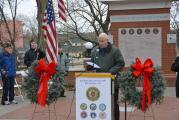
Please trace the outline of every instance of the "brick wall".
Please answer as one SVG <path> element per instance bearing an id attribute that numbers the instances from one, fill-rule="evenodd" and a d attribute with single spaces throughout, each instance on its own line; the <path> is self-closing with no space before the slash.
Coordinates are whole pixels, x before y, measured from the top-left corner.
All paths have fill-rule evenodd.
<path id="1" fill-rule="evenodd" d="M 15 22 L 16 28 L 16 34 L 15 47 L 18 48 L 23 48 L 23 35 L 22 26 L 23 26 L 21 21 L 16 20 Z M 0 23 L 0 41 L 1 39 L 3 43 L 4 42 L 10 41 L 10 37 L 7 31 L 7 30 L 6 26 L 4 22 Z M 9 20 L 10 21 L 7 21 L 10 31 L 13 31 L 13 21 Z"/>
<path id="2" fill-rule="evenodd" d="M 70 71 L 68 74 L 68 76 L 65 76 L 65 83 L 69 85 L 75 85 L 75 71 Z"/>
<path id="3" fill-rule="evenodd" d="M 84 72 L 86 71 L 82 70 L 79 71 L 79 70 L 74 71 L 76 70 L 72 71 L 69 71 L 68 76 L 65 76 L 65 83 L 68 85 L 73 85 L 71 86 L 75 85 L 75 81 L 76 77 L 75 78 L 75 73 Z"/>
<path id="4" fill-rule="evenodd" d="M 118 39 L 119 38 L 118 33 L 118 29 L 121 28 L 127 28 L 144 27 L 161 27 L 162 31 L 162 54 L 161 52 L 162 58 L 162 72 L 167 81 L 168 86 L 173 86 L 175 85 L 175 81 L 176 77 L 175 73 L 170 70 L 171 65 L 174 60 L 175 60 L 176 54 L 176 44 L 167 43 L 167 34 L 171 33 L 170 32 L 170 21 L 150 21 L 146 22 L 147 21 L 143 22 L 119 22 L 111 23 L 111 26 L 110 31 L 113 36 L 113 39 L 114 45 L 118 47 Z M 110 11 L 110 15 L 129 15 L 146 14 L 153 14 L 166 13 L 170 13 L 170 9 L 168 8 L 162 8 L 160 9 L 155 9 L 137 10 L 114 10 Z"/>

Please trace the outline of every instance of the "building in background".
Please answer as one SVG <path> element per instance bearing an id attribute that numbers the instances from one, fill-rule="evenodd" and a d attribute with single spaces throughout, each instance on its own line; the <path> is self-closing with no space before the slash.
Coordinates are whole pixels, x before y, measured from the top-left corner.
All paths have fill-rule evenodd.
<path id="1" fill-rule="evenodd" d="M 65 53 L 66 53 L 71 57 L 78 57 L 76 58 L 84 57 L 84 52 L 86 51 L 85 44 L 88 41 L 85 41 L 81 39 L 76 35 L 72 34 L 58 34 L 57 37 L 62 46 L 63 49 Z M 95 33 L 82 33 L 82 36 L 90 39 L 91 40 L 97 41 L 97 38 Z"/>
<path id="2" fill-rule="evenodd" d="M 172 63 L 176 56 L 176 44 L 171 42 L 168 37 L 170 33 L 170 9 L 172 0 L 100 0 L 104 3 L 109 5 L 110 19 L 111 24 L 110 28 L 110 32 L 113 38 L 114 45 L 120 48 L 126 62 L 126 68 L 134 61 L 136 57 L 140 57 L 143 61 L 148 58 L 152 58 L 154 62 L 155 66 L 160 66 L 163 74 L 169 86 L 175 86 L 175 79 L 176 75 L 170 69 Z"/>
<path id="3" fill-rule="evenodd" d="M 15 23 L 16 32 L 15 36 L 16 34 L 15 47 L 18 48 L 23 48 L 23 30 L 22 28 L 23 26 L 21 21 L 16 20 Z M 7 28 L 4 21 L 0 21 L 0 40 L 2 43 L 10 41 L 10 36 L 9 36 Z M 9 20 L 10 21 L 7 21 L 9 28 L 12 34 L 13 30 L 13 21 Z"/>

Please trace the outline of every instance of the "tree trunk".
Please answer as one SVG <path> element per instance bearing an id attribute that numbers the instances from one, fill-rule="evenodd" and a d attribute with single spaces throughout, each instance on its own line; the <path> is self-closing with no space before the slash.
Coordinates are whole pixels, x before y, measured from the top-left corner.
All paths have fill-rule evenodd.
<path id="1" fill-rule="evenodd" d="M 179 54 L 179 29 L 177 29 L 176 32 L 176 53 L 178 57 Z"/>
<path id="2" fill-rule="evenodd" d="M 16 53 L 15 43 L 16 37 L 16 33 L 17 35 L 16 30 L 16 20 L 14 16 L 13 21 L 13 37 L 11 41 L 12 45 L 13 45 L 13 49 L 15 52 Z"/>
<path id="3" fill-rule="evenodd" d="M 45 10 L 47 2 L 47 0 L 36 0 L 37 6 L 37 14 L 38 28 L 38 42 L 40 49 L 42 49 L 43 50 L 45 45 L 43 33 L 42 28 L 42 24 Z"/>

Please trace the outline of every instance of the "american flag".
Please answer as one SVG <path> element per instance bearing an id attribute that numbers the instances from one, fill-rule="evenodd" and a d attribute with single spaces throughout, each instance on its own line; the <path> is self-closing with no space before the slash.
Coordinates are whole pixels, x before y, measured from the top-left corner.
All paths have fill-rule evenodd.
<path id="1" fill-rule="evenodd" d="M 64 3 L 63 0 L 58 0 L 58 9 L 59 17 L 63 19 L 61 20 L 64 20 L 66 23 L 66 19 L 67 17 L 65 12 L 66 10 L 66 8 Z"/>
<path id="2" fill-rule="evenodd" d="M 56 38 L 56 31 L 55 20 L 55 16 L 53 6 L 52 0 L 48 0 L 47 7 L 45 11 L 43 22 L 44 35 L 46 42 L 46 58 L 49 63 L 52 61 L 53 61 L 57 62 L 58 48 L 58 40 Z"/>

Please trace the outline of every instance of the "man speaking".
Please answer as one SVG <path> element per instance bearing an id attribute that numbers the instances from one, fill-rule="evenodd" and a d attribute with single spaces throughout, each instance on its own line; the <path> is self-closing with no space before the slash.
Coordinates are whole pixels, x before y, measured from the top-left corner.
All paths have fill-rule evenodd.
<path id="1" fill-rule="evenodd" d="M 105 72 L 110 73 L 117 76 L 119 75 L 119 73 L 125 65 L 125 63 L 122 55 L 119 49 L 114 47 L 111 43 L 108 42 L 108 35 L 105 33 L 101 33 L 99 36 L 99 41 L 98 39 L 99 45 L 97 47 L 92 50 L 91 57 L 91 61 L 101 67 L 97 69 L 96 68 L 96 72 Z M 118 99 L 118 95 L 119 91 L 118 90 L 119 86 L 119 82 L 117 78 L 115 81 L 114 102 L 114 112 L 115 120 L 119 120 L 119 110 Z"/>

